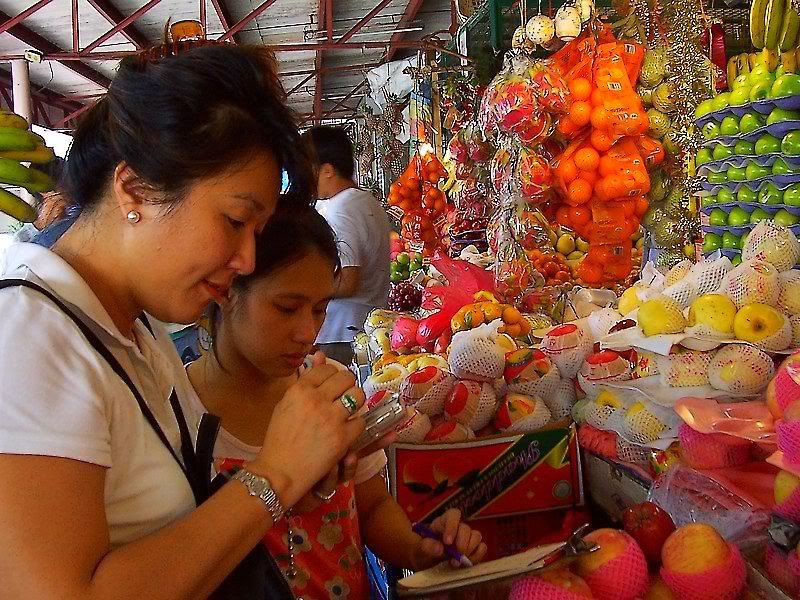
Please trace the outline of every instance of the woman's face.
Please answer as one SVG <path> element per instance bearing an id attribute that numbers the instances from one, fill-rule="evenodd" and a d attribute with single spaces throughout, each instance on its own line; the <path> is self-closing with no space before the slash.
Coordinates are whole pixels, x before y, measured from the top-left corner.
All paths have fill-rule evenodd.
<path id="1" fill-rule="evenodd" d="M 225 345 L 233 345 L 238 353 L 265 375 L 269 377 L 285 377 L 296 371 L 312 348 L 324 320 L 327 305 L 334 292 L 334 273 L 331 261 L 316 251 L 311 251 L 299 259 L 254 282 L 230 304 L 223 317 L 223 334 L 230 337 Z"/>
<path id="2" fill-rule="evenodd" d="M 262 230 L 275 209 L 280 191 L 281 175 L 277 162 L 269 153 L 258 153 L 226 173 L 195 183 L 181 203 L 167 210 L 163 205 L 142 204 L 142 221 L 126 229 L 127 255 L 134 257 L 130 285 L 137 295 L 137 303 L 161 321 L 191 324 L 211 301 L 225 303 L 235 275 L 252 273 L 255 259 L 255 235 Z"/>

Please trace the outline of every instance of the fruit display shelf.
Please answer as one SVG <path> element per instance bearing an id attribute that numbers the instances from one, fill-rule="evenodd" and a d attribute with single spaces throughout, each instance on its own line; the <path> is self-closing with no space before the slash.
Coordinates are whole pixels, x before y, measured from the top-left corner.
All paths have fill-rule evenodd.
<path id="1" fill-rule="evenodd" d="M 783 159 L 787 165 L 800 171 L 800 156 L 795 156 L 777 152 L 760 155 L 749 154 L 745 155 L 735 155 L 719 160 L 713 160 L 698 165 L 697 174 L 703 176 L 710 172 L 725 172 L 729 167 L 742 168 L 753 162 L 760 167 L 772 167 L 776 163 L 778 159 Z"/>
<path id="2" fill-rule="evenodd" d="M 729 135 L 721 135 L 707 139 L 701 146 L 711 148 L 719 144 L 729 147 L 733 147 L 738 141 L 755 142 L 765 134 L 769 134 L 777 138 L 781 138 L 790 132 L 800 130 L 800 121 L 796 120 L 787 120 L 764 125 L 746 133 L 742 133 Z"/>
<path id="3" fill-rule="evenodd" d="M 712 195 L 717 194 L 723 188 L 738 193 L 741 188 L 745 186 L 755 191 L 760 191 L 761 187 L 769 183 L 773 184 L 778 188 L 784 190 L 791 186 L 800 182 L 800 173 L 795 174 L 789 174 L 771 175 L 751 180 L 731 181 L 717 182 L 705 181 L 701 182 L 702 189 Z"/>
<path id="4" fill-rule="evenodd" d="M 720 122 L 727 116 L 741 117 L 748 113 L 755 112 L 765 115 L 770 114 L 776 107 L 785 110 L 800 110 L 800 95 L 791 95 L 779 98 L 768 98 L 747 103 L 737 106 L 729 106 L 723 109 L 712 112 L 701 117 L 695 120 L 695 124 L 699 127 L 703 127 L 708 123 L 713 121 Z"/>

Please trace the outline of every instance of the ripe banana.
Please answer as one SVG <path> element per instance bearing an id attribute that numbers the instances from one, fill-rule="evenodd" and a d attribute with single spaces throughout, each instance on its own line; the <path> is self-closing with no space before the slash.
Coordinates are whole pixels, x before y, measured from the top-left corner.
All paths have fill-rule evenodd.
<path id="1" fill-rule="evenodd" d="M 738 75 L 748 74 L 752 69 L 751 56 L 746 53 L 742 53 L 736 57 L 737 59 L 737 67 Z"/>
<path id="2" fill-rule="evenodd" d="M 738 75 L 738 56 L 734 56 L 729 58 L 727 63 L 726 70 L 727 81 L 728 81 L 730 86 Z"/>
<path id="3" fill-rule="evenodd" d="M 45 173 L 34 168 L 30 167 L 28 168 L 30 180 L 20 185 L 31 192 L 41 192 L 50 191 L 55 188 L 55 184 L 51 177 Z"/>
<path id="4" fill-rule="evenodd" d="M 55 159 L 55 155 L 52 149 L 43 144 L 38 144 L 32 151 L 0 151 L 0 158 L 5 158 L 21 162 L 28 162 L 36 164 L 46 164 Z"/>
<path id="5" fill-rule="evenodd" d="M 37 144 L 39 136 L 29 131 L 12 127 L 0 128 L 0 151 L 12 150 L 29 151 L 34 150 Z"/>
<path id="6" fill-rule="evenodd" d="M 748 69 L 753 70 L 759 63 L 759 59 L 760 53 L 750 53 L 746 55 L 747 57 Z"/>
<path id="7" fill-rule="evenodd" d="M 763 48 L 765 42 L 766 16 L 767 6 L 770 0 L 753 0 L 751 6 L 749 16 L 749 27 L 751 38 L 751 42 L 754 47 L 758 49 Z"/>
<path id="8" fill-rule="evenodd" d="M 787 73 L 796 73 L 798 65 L 797 64 L 797 58 L 796 54 L 793 50 L 791 51 L 782 52 L 780 56 L 780 62 L 784 72 Z"/>
<path id="9" fill-rule="evenodd" d="M 29 183 L 32 179 L 30 169 L 20 164 L 20 162 L 6 158 L 0 158 L 0 182 L 20 186 Z"/>
<path id="10" fill-rule="evenodd" d="M 7 214 L 13 218 L 23 222 L 32 222 L 36 220 L 37 214 L 34 208 L 14 194 L 0 187 L 0 212 Z"/>
<path id="11" fill-rule="evenodd" d="M 785 8 L 786 0 L 769 0 L 766 12 L 764 46 L 769 49 L 774 50 L 778 48 L 780 39 L 779 36 L 781 31 Z"/>
<path id="12" fill-rule="evenodd" d="M 28 123 L 22 116 L 12 113 L 4 111 L 0 111 L 0 128 L 14 128 L 24 130 L 28 130 Z"/>
<path id="13" fill-rule="evenodd" d="M 780 43 L 780 49 L 785 51 L 793 48 L 797 45 L 798 37 L 798 33 L 800 33 L 800 17 L 796 11 L 791 7 L 791 2 L 787 2 L 786 5 L 779 39 Z"/>
<path id="14" fill-rule="evenodd" d="M 768 71 L 773 72 L 776 70 L 780 62 L 778 54 L 774 49 L 764 48 L 758 55 L 758 62 L 766 67 Z"/>

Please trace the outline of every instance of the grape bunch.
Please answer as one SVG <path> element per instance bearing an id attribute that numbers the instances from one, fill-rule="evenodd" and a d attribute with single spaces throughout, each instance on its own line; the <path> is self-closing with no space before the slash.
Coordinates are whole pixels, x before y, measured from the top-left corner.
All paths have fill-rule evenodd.
<path id="1" fill-rule="evenodd" d="M 409 282 L 401 282 L 393 285 L 390 291 L 388 301 L 388 306 L 391 310 L 401 312 L 409 312 L 419 308 L 422 300 L 422 290 L 417 286 Z"/>

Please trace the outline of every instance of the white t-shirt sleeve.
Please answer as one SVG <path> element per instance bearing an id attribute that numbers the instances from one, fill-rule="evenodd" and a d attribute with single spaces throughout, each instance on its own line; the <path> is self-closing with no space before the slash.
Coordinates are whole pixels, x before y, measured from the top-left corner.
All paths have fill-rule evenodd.
<path id="1" fill-rule="evenodd" d="M 356 209 L 355 202 L 340 202 L 331 210 L 326 212 L 325 216 L 334 232 L 336 237 L 340 260 L 342 267 L 358 267 L 365 264 L 363 236 L 364 225 L 359 218 Z"/>
<path id="2" fill-rule="evenodd" d="M 100 358 L 71 320 L 47 300 L 26 287 L 0 291 L 0 314 L 14 316 L 5 320 L 0 328 L 0 348 L 15 349 L 0 360 L 0 453 L 52 456 L 74 459 L 107 467 L 111 466 L 111 434 L 102 391 L 113 389 L 100 363 Z"/>

